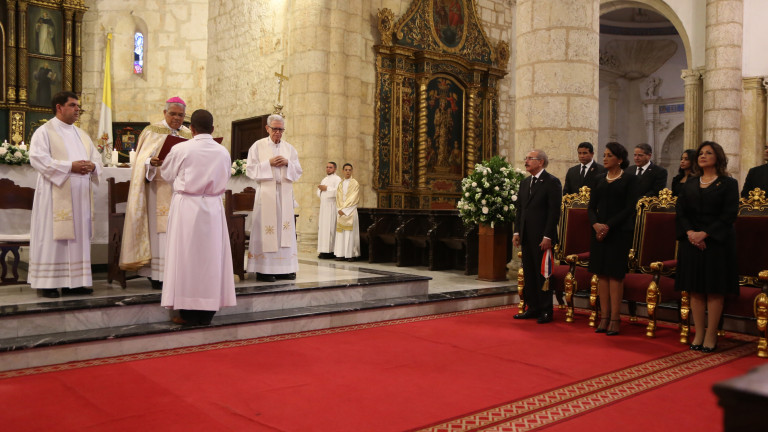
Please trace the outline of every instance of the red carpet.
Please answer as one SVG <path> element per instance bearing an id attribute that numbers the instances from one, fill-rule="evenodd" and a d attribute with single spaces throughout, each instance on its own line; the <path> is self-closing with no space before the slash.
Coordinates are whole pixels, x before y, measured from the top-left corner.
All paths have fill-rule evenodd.
<path id="1" fill-rule="evenodd" d="M 356 326 L 75 363 L 58 366 L 0 373 L 0 421 L 6 431 L 134 431 L 140 429 L 171 431 L 399 431 L 426 428 L 434 430 L 465 430 L 469 427 L 440 429 L 428 426 L 466 419 L 479 411 L 500 410 L 522 400 L 526 408 L 494 417 L 494 421 L 479 427 L 483 430 L 615 430 L 648 430 L 648 423 L 661 419 L 669 424 L 654 422 L 654 430 L 679 430 L 690 410 L 699 410 L 694 426 L 700 431 L 720 430 L 721 413 L 710 391 L 711 383 L 744 373 L 761 361 L 754 356 L 754 345 L 731 339 L 720 354 L 707 356 L 688 352 L 671 329 L 659 329 L 657 339 L 644 338 L 644 327 L 625 324 L 618 338 L 595 334 L 581 321 L 567 325 L 562 314 L 556 313 L 556 323 L 546 325 L 511 320 L 516 308 L 495 309 Z M 536 398 L 565 387 L 578 389 L 564 397 Z M 509 423 L 525 416 L 538 418 L 525 422 L 522 429 Z"/>

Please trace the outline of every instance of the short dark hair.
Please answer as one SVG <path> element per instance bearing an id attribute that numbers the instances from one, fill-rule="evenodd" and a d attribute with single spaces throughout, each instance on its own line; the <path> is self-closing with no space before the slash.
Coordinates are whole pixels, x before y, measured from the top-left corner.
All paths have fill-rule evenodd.
<path id="1" fill-rule="evenodd" d="M 583 142 L 578 145 L 577 149 L 585 148 L 588 149 L 588 150 L 590 154 L 594 154 L 594 150 L 593 145 L 589 142 Z"/>
<path id="2" fill-rule="evenodd" d="M 346 166 L 350 166 L 350 168 L 353 168 L 352 164 L 348 163 L 345 163 L 343 166 L 344 169 Z"/>
<path id="3" fill-rule="evenodd" d="M 652 148 L 649 144 L 645 143 L 640 143 L 635 146 L 635 148 L 641 149 L 645 154 L 650 155 L 652 154 Z"/>
<path id="4" fill-rule="evenodd" d="M 622 160 L 620 167 L 621 169 L 625 169 L 629 166 L 628 157 L 628 152 L 624 146 L 617 142 L 610 142 L 606 144 L 606 148 L 611 151 L 613 155 Z"/>
<path id="5" fill-rule="evenodd" d="M 330 161 L 328 163 L 333 165 L 336 170 L 337 166 L 336 162 Z"/>
<path id="6" fill-rule="evenodd" d="M 65 105 L 70 98 L 75 98 L 73 99 L 79 100 L 78 96 L 74 93 L 70 91 L 63 91 L 56 93 L 53 97 L 51 101 L 53 113 L 55 115 L 57 111 L 57 105 Z"/>
<path id="7" fill-rule="evenodd" d="M 712 148 L 717 160 L 716 161 L 715 166 L 716 172 L 718 176 L 730 176 L 727 170 L 728 159 L 721 145 L 715 142 L 709 141 L 705 141 L 696 149 L 696 154 L 699 155 L 703 147 L 708 146 Z M 702 171 L 697 162 L 694 166 L 694 171 L 696 174 L 701 175 Z"/>
<path id="8" fill-rule="evenodd" d="M 206 110 L 200 109 L 194 111 L 191 117 L 190 123 L 197 133 L 209 133 L 213 132 L 213 117 L 211 113 Z"/>

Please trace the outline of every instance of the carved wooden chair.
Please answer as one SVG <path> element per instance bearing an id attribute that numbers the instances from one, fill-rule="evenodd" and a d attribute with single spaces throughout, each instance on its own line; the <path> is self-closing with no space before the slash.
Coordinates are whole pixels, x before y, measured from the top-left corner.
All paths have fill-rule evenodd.
<path id="1" fill-rule="evenodd" d="M 368 260 L 368 247 L 369 243 L 368 232 L 368 228 L 373 224 L 375 216 L 374 215 L 376 208 L 358 208 L 359 225 L 361 260 Z"/>
<path id="2" fill-rule="evenodd" d="M 18 268 L 20 261 L 20 255 L 19 251 L 21 246 L 29 246 L 30 238 L 30 232 L 16 234 L 6 233 L 0 233 L 0 264 L 2 267 L 2 273 L 0 281 L 0 285 L 17 284 L 19 279 Z M 12 180 L 4 178 L 0 180 L 0 210 L 32 210 L 35 190 L 32 188 L 22 187 L 15 184 Z M 11 253 L 13 257 L 13 263 L 11 269 L 11 277 L 8 276 L 8 269 L 6 261 L 8 253 Z"/>
<path id="3" fill-rule="evenodd" d="M 117 212 L 117 205 L 123 203 L 127 202 L 130 184 L 129 181 L 117 183 L 113 177 L 107 178 L 108 190 L 108 231 L 109 235 L 108 252 L 108 270 L 107 277 L 108 283 L 112 283 L 113 280 L 118 282 L 122 288 L 126 289 L 126 271 L 120 269 L 119 265 L 123 232 L 125 220 L 125 212 Z"/>
<path id="4" fill-rule="evenodd" d="M 429 262 L 428 237 L 428 232 L 434 228 L 434 223 L 429 210 L 403 210 L 403 222 L 395 229 L 396 245 L 397 250 L 396 257 L 396 266 L 427 266 Z"/>
<path id="5" fill-rule="evenodd" d="M 676 204 L 677 198 L 672 196 L 671 190 L 665 188 L 655 197 L 645 197 L 638 200 L 634 237 L 629 256 L 629 271 L 624 280 L 624 301 L 629 302 L 630 321 L 636 321 L 636 303 L 646 303 L 649 322 L 646 329 L 646 336 L 651 337 L 655 336 L 657 307 L 663 301 L 674 301 L 679 304 L 681 297 L 680 293 L 675 291 L 673 275 L 676 267 L 677 242 L 676 237 Z"/>
<path id="6" fill-rule="evenodd" d="M 461 218 L 456 210 L 432 210 L 433 228 L 428 232 L 429 254 L 429 271 L 452 269 L 464 270 L 465 275 L 477 274 L 478 266 L 478 225 L 466 225 Z"/>
<path id="7" fill-rule="evenodd" d="M 249 229 L 246 225 L 247 212 L 252 212 L 255 199 L 255 189 L 251 187 L 247 187 L 241 193 L 234 193 L 230 190 L 225 190 L 225 212 L 229 233 L 231 250 L 233 261 L 233 274 L 237 275 L 242 281 L 245 277 L 245 268 L 244 263 L 247 244 L 250 238 L 250 233 Z"/>
<path id="8" fill-rule="evenodd" d="M 376 209 L 375 214 L 375 221 L 367 230 L 369 242 L 369 262 L 373 263 L 380 262 L 395 262 L 397 252 L 395 230 L 399 227 L 402 222 L 402 210 L 396 209 Z"/>

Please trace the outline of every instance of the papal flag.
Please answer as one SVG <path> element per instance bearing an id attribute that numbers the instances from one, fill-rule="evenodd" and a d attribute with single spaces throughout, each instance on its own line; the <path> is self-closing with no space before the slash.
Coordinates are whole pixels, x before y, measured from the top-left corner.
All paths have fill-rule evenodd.
<path id="1" fill-rule="evenodd" d="M 105 57 L 103 88 L 101 111 L 98 130 L 99 144 L 104 146 L 104 148 L 111 148 L 113 142 L 112 129 L 112 117 L 111 78 L 111 46 L 112 34 L 108 32 L 107 39 Z"/>

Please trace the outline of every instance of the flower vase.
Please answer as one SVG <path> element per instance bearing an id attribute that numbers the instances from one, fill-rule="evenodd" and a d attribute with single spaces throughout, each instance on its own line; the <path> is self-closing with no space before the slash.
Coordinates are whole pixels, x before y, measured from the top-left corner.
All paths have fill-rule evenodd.
<path id="1" fill-rule="evenodd" d="M 501 227 L 497 226 L 493 228 L 489 225 L 485 224 L 480 224 L 478 233 L 479 243 L 478 270 L 478 279 L 485 281 L 502 281 L 507 280 L 507 269 L 508 231 L 506 227 Z"/>

